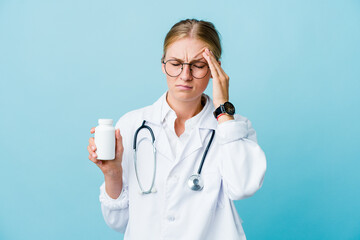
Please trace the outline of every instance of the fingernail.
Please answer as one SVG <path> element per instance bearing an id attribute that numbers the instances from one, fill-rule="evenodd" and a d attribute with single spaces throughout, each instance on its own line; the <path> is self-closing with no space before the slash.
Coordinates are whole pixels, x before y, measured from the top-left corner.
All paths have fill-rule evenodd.
<path id="1" fill-rule="evenodd" d="M 91 146 L 92 150 L 95 150 L 95 147 L 93 146 Z"/>
<path id="2" fill-rule="evenodd" d="M 94 152 L 92 155 L 95 159 L 96 155 Z"/>

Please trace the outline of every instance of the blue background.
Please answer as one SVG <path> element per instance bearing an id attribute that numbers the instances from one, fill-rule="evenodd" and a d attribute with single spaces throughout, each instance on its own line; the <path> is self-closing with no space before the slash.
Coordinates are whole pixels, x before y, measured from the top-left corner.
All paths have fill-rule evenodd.
<path id="1" fill-rule="evenodd" d="M 90 128 L 96 125 L 98 118 L 112 118 L 116 120 L 126 112 L 153 103 L 167 88 L 160 62 L 164 37 L 173 24 L 185 18 L 197 18 L 213 22 L 221 34 L 223 47 L 222 66 L 230 78 L 230 95 L 238 113 L 249 118 L 258 134 L 258 142 L 267 155 L 268 167 L 263 187 L 253 197 L 236 202 L 248 239 L 360 239 L 360 156 L 359 152 L 360 116 L 360 2 L 355 0 L 249 1 L 94 1 L 20 1 L 0 0 L 0 163 L 0 182 L 1 186 L 0 207 L 0 239 L 121 239 L 122 235 L 108 228 L 102 218 L 98 196 L 103 177 L 100 170 L 88 159 L 87 147 Z M 213 94 L 210 83 L 206 93 Z"/>

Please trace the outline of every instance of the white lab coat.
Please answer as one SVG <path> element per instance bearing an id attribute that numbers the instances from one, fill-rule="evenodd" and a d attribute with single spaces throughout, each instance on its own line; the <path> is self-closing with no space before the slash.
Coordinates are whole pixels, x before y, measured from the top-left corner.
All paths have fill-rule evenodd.
<path id="1" fill-rule="evenodd" d="M 213 115 L 214 107 L 211 100 L 197 126 L 192 130 L 190 139 L 181 154 L 174 159 L 167 136 L 162 125 L 161 112 L 166 96 L 165 92 L 153 105 L 127 113 L 117 121 L 116 128 L 120 129 L 123 139 L 124 150 L 123 159 L 123 190 L 117 199 L 110 198 L 105 192 L 105 181 L 100 188 L 100 199 L 103 216 L 108 226 L 117 231 L 125 233 L 124 239 L 152 239 L 197 240 L 201 239 L 212 240 L 224 239 L 228 240 L 237 239 L 246 239 L 240 219 L 232 201 L 246 198 L 252 195 L 261 187 L 266 169 L 266 159 L 264 153 L 257 143 L 256 134 L 249 120 L 237 114 L 233 120 L 218 124 Z M 141 126 L 143 119 L 152 129 L 156 139 L 156 154 L 157 160 L 155 184 L 156 193 L 141 195 L 134 169 L 133 146 L 133 140 L 136 129 Z M 152 182 L 153 167 L 153 160 L 151 143 L 145 139 L 151 139 L 150 132 L 141 129 L 137 138 L 138 150 L 138 170 L 141 183 L 146 191 Z M 197 172 L 203 153 L 211 134 L 211 129 L 216 129 L 215 136 L 209 150 L 202 169 L 202 176 L 204 183 L 203 190 L 197 192 L 190 190 L 187 183 L 189 176 Z"/>

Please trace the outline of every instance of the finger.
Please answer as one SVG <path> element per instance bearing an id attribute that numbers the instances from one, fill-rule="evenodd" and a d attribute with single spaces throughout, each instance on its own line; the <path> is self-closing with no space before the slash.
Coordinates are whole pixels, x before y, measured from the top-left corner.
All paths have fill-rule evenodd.
<path id="1" fill-rule="evenodd" d="M 90 132 L 91 134 L 95 133 L 95 127 L 91 128 Z"/>
<path id="2" fill-rule="evenodd" d="M 88 147 L 87 147 L 90 154 L 90 151 L 93 152 L 97 151 L 95 150 L 97 149 L 95 144 L 93 143 L 89 143 Z"/>
<path id="3" fill-rule="evenodd" d="M 215 67 L 219 75 L 223 75 L 226 78 L 228 78 L 227 74 L 225 72 L 218 61 L 217 61 L 215 56 L 214 56 L 213 52 L 209 50 L 210 54 L 211 61 L 212 59 Z"/>
<path id="4" fill-rule="evenodd" d="M 221 88 L 228 88 L 229 82 L 229 77 L 224 71 L 217 60 L 216 59 L 212 52 L 211 51 L 210 58 L 212 61 L 214 69 L 215 68 L 218 75 L 214 78 L 213 77 L 214 81 L 213 83 L 217 85 L 221 86 Z"/>
<path id="5" fill-rule="evenodd" d="M 90 138 L 89 139 L 89 144 L 92 145 L 96 147 L 95 143 L 95 139 L 92 137 Z"/>
<path id="6" fill-rule="evenodd" d="M 211 73 L 213 77 L 214 78 L 218 78 L 219 76 L 219 72 L 218 74 L 217 68 L 216 68 L 212 58 L 211 58 L 209 53 L 205 50 L 205 52 L 203 54 L 204 57 L 208 63 L 210 68 Z"/>
<path id="7" fill-rule="evenodd" d="M 102 161 L 96 159 L 96 153 L 95 155 L 93 154 L 89 154 L 88 159 L 89 157 L 89 161 L 90 160 L 96 164 L 97 164 Z"/>
<path id="8" fill-rule="evenodd" d="M 122 137 L 120 133 L 120 129 L 116 129 L 115 133 L 116 139 L 116 158 L 121 157 L 122 151 L 123 153 L 123 148 Z"/>
<path id="9" fill-rule="evenodd" d="M 122 141 L 122 137 L 120 133 L 120 129 L 116 129 L 115 133 L 116 139 L 116 147 L 118 148 L 122 148 L 123 146 Z"/>
<path id="10" fill-rule="evenodd" d="M 87 149 L 90 155 L 91 155 L 96 152 L 91 148 L 91 145 L 89 145 L 88 144 Z"/>
<path id="11" fill-rule="evenodd" d="M 94 153 L 91 153 L 91 157 L 94 159 L 97 159 L 97 155 L 96 152 L 92 152 Z"/>
<path id="12" fill-rule="evenodd" d="M 95 142 L 94 138 L 89 138 L 89 144 L 92 150 L 95 151 L 97 148 L 95 144 Z"/>

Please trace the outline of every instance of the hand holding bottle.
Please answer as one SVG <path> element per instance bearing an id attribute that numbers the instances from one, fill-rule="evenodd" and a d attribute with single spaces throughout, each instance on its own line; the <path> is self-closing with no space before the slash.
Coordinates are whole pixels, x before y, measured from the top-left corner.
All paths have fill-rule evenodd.
<path id="1" fill-rule="evenodd" d="M 115 134 L 116 141 L 115 146 L 115 160 L 98 160 L 97 158 L 95 141 L 93 137 L 89 138 L 89 144 L 87 148 L 89 153 L 89 159 L 93 162 L 100 168 L 104 175 L 105 181 L 105 186 L 107 194 L 112 198 L 116 199 L 120 195 L 122 188 L 122 163 L 123 147 L 121 134 L 119 129 L 116 129 Z M 90 129 L 90 133 L 95 133 L 95 127 Z"/>

